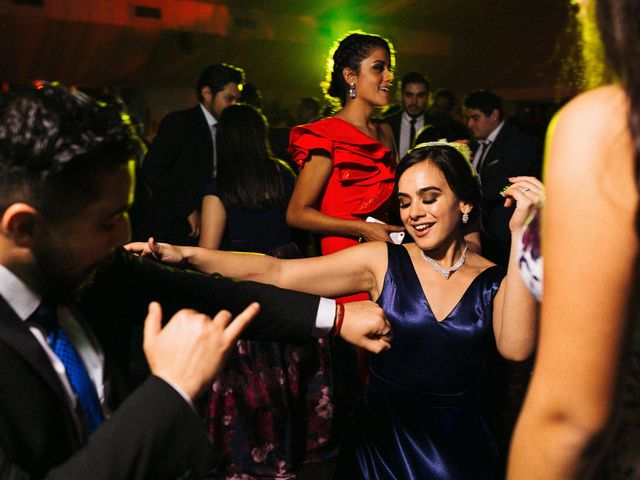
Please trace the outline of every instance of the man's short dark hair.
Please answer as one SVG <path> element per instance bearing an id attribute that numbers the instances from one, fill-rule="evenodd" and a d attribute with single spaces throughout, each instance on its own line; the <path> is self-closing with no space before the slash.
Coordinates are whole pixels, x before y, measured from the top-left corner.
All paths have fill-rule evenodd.
<path id="1" fill-rule="evenodd" d="M 449 103 L 451 109 L 455 106 L 455 96 L 453 92 L 451 90 L 442 88 L 443 89 L 438 89 L 434 94 L 433 96 L 434 100 L 440 97 L 445 98 Z"/>
<path id="2" fill-rule="evenodd" d="M 403 90 L 406 85 L 412 83 L 417 83 L 425 85 L 427 91 L 430 91 L 430 83 L 425 76 L 418 72 L 408 72 L 403 78 L 401 82 L 401 90 Z"/>
<path id="3" fill-rule="evenodd" d="M 136 148 L 140 145 L 128 116 L 119 105 L 98 102 L 83 94 L 72 94 L 62 87 L 40 82 L 26 87 L 14 89 L 0 99 L 0 215 L 12 204 L 18 202 L 25 202 L 36 208 L 49 219 L 56 221 L 66 218 L 85 205 L 96 199 L 100 193 L 96 186 L 102 174 L 124 165 L 135 156 Z"/>
<path id="4" fill-rule="evenodd" d="M 476 109 L 481 111 L 486 116 L 490 116 L 493 111 L 497 109 L 499 113 L 499 118 L 502 119 L 504 111 L 503 103 L 501 98 L 492 92 L 487 90 L 478 90 L 470 94 L 465 98 L 464 105 L 465 109 Z"/>
<path id="5" fill-rule="evenodd" d="M 212 95 L 224 89 L 225 85 L 229 83 L 234 83 L 240 85 L 244 83 L 244 72 L 242 69 L 228 64 L 222 63 L 220 64 L 215 64 L 205 67 L 201 74 L 197 83 L 196 88 L 198 99 L 202 102 L 203 98 L 201 92 L 202 88 L 206 86 L 210 88 Z"/>

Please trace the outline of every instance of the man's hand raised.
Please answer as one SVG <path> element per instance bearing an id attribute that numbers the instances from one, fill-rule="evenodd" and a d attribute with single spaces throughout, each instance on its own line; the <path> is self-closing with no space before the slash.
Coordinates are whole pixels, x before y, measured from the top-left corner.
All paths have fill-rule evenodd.
<path id="1" fill-rule="evenodd" d="M 221 311 L 213 318 L 193 310 L 185 309 L 178 311 L 163 328 L 161 306 L 156 302 L 151 302 L 144 328 L 144 350 L 152 373 L 178 388 L 193 400 L 199 396 L 211 383 L 222 367 L 229 351 L 242 331 L 261 309 L 257 303 L 252 303 L 234 319 L 228 311 Z"/>

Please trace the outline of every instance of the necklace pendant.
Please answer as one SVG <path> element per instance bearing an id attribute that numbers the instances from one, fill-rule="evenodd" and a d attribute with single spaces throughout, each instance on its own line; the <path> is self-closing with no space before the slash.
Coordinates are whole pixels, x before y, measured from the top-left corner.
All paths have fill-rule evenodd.
<path id="1" fill-rule="evenodd" d="M 460 258 L 451 268 L 445 269 L 442 267 L 434 260 L 421 250 L 421 255 L 424 260 L 428 263 L 440 274 L 447 280 L 448 280 L 451 274 L 459 269 L 465 263 L 468 247 L 465 243 L 465 248 L 464 248 Z"/>

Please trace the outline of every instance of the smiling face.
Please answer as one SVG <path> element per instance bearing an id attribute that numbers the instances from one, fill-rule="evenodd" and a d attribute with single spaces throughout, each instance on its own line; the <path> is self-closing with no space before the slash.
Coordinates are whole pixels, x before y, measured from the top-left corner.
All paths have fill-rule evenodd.
<path id="1" fill-rule="evenodd" d="M 472 208 L 469 204 L 459 200 L 448 184 L 442 171 L 429 160 L 424 160 L 408 168 L 398 180 L 398 196 L 401 219 L 407 231 L 421 250 L 432 250 L 443 246 L 456 239 L 461 233 L 460 225 L 463 212 L 469 213 Z"/>
<path id="2" fill-rule="evenodd" d="M 389 104 L 389 93 L 393 76 L 390 56 L 388 52 L 381 47 L 375 47 L 367 57 L 361 62 L 359 72 L 357 76 L 347 68 L 346 76 L 347 83 L 356 85 L 357 99 L 367 102 L 374 106 L 383 106 Z"/>

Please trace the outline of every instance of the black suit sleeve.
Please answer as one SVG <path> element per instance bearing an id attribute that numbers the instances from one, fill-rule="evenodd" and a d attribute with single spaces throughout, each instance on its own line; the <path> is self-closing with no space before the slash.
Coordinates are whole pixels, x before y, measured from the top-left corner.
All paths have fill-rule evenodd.
<path id="1" fill-rule="evenodd" d="M 197 187 L 207 180 L 203 167 L 200 163 L 199 145 L 194 136 L 194 127 L 183 112 L 172 112 L 162 119 L 156 135 L 142 164 L 141 174 L 144 184 L 150 189 L 152 197 L 159 201 L 162 207 L 157 206 L 153 208 L 164 208 L 168 210 L 167 217 L 186 219 L 195 209 L 200 207 L 199 202 L 202 195 L 202 189 Z M 198 179 L 194 184 L 194 179 Z"/>
<path id="2" fill-rule="evenodd" d="M 523 134 L 516 133 L 502 146 L 494 152 L 490 150 L 483 167 L 482 180 L 483 203 L 490 207 L 501 207 L 504 203 L 504 198 L 500 194 L 501 190 L 509 184 L 509 178 L 515 176 L 531 176 L 540 177 L 541 149 L 538 143 Z M 493 159 L 498 159 L 496 165 L 492 165 Z"/>
<path id="3" fill-rule="evenodd" d="M 180 308 L 192 308 L 212 316 L 222 309 L 229 310 L 234 316 L 255 300 L 261 304 L 261 312 L 251 323 L 243 335 L 247 338 L 258 340 L 299 341 L 309 339 L 315 322 L 319 303 L 319 297 L 254 282 L 238 281 L 217 275 L 208 275 L 169 267 L 130 254 L 122 249 L 118 249 L 113 262 L 96 276 L 94 283 L 87 291 L 83 303 L 90 311 L 85 318 L 105 317 L 102 327 L 106 335 L 111 328 L 109 319 L 127 317 L 130 322 L 139 323 L 144 320 L 149 301 L 159 301 L 163 310 L 163 317 L 166 321 Z M 95 325 L 96 330 L 100 330 L 101 325 Z"/>
<path id="4" fill-rule="evenodd" d="M 49 471 L 44 478 L 52 480 L 119 479 L 143 480 L 148 479 L 191 479 L 204 478 L 214 465 L 213 452 L 201 422 L 185 401 L 173 388 L 157 377 L 151 377 L 132 394 L 113 416 L 91 435 L 88 443 L 65 462 Z M 0 449 L 0 480 L 26 480 L 32 477 L 9 461 L 4 452 Z"/>

